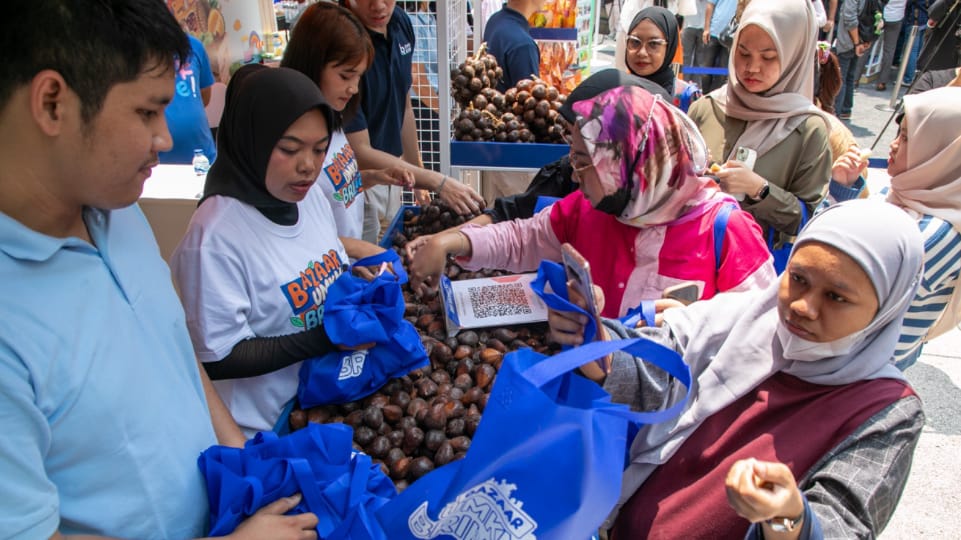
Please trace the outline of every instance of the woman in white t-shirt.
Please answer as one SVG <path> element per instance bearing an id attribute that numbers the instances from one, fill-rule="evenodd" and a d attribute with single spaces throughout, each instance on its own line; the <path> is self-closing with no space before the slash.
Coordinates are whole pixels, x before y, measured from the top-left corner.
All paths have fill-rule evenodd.
<path id="1" fill-rule="evenodd" d="M 300 361 L 335 350 L 321 323 L 326 291 L 349 263 L 326 198 L 314 185 L 327 152 L 331 133 L 336 131 L 340 122 L 312 80 L 293 70 L 252 65 L 240 69 L 230 81 L 218 139 L 218 158 L 206 177 L 203 198 L 171 260 L 172 273 L 180 291 L 194 348 L 234 418 L 247 435 L 274 427 L 286 402 L 296 394 Z"/>
<path id="2" fill-rule="evenodd" d="M 311 6 L 304 12 L 290 36 L 281 65 L 299 71 L 314 80 L 332 108 L 347 121 L 354 117 L 360 101 L 359 89 L 362 76 L 373 63 L 374 50 L 366 29 L 351 12 L 332 3 L 319 3 Z M 398 166 L 382 169 L 359 170 L 357 158 L 343 131 L 339 128 L 331 133 L 330 148 L 317 180 L 331 206 L 341 239 L 358 239 L 362 238 L 365 198 L 363 190 L 379 184 L 413 188 L 414 176 L 410 171 Z M 345 244 L 349 254 L 354 258 L 368 255 L 363 252 L 355 253 L 355 247 L 349 240 Z"/>

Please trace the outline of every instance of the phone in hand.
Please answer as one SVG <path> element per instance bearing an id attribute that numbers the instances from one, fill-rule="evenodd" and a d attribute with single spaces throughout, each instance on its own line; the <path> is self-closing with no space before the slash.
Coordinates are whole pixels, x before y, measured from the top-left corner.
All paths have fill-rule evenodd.
<path id="1" fill-rule="evenodd" d="M 753 171 L 757 158 L 757 154 L 756 150 L 743 146 L 739 146 L 737 149 L 733 160 L 741 163 L 746 168 Z"/>
<path id="2" fill-rule="evenodd" d="M 756 164 L 757 154 L 756 150 L 743 146 L 739 146 L 736 150 L 732 160 L 739 163 L 752 172 Z M 736 200 L 741 201 L 745 200 L 746 194 L 742 193 L 737 193 L 733 195 Z"/>
<path id="3" fill-rule="evenodd" d="M 561 245 L 562 261 L 568 281 L 578 292 L 584 298 L 587 305 L 587 311 L 594 321 L 597 331 L 594 337 L 595 341 L 599 337 L 601 320 L 598 312 L 596 299 L 593 293 L 593 283 L 591 275 L 589 262 L 568 242 Z M 595 360 L 595 364 L 606 374 L 611 370 L 606 357 Z"/>
<path id="4" fill-rule="evenodd" d="M 686 281 L 667 288 L 663 291 L 662 297 L 676 300 L 686 305 L 688 305 L 696 301 L 700 298 L 700 286 L 697 282 L 691 281 Z"/>
<path id="5" fill-rule="evenodd" d="M 568 243 L 564 243 L 561 247 L 563 265 L 568 280 L 572 285 L 585 300 L 588 312 L 594 320 L 596 324 L 600 325 L 600 318 L 597 309 L 596 300 L 593 293 L 593 285 L 589 263 L 573 246 Z"/>

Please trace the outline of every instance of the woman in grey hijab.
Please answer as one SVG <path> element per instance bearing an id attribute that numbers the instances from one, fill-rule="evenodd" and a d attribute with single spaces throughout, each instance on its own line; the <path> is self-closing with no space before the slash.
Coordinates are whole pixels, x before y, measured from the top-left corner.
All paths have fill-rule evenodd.
<path id="1" fill-rule="evenodd" d="M 614 538 L 661 537 L 736 538 L 768 536 L 776 531 L 800 531 L 800 536 L 875 537 L 890 519 L 907 479 L 914 448 L 924 423 L 920 401 L 890 359 L 898 340 L 901 322 L 917 288 L 923 247 L 918 228 L 904 212 L 876 201 L 856 200 L 834 206 L 815 217 L 799 236 L 786 269 L 778 282 L 764 291 L 721 294 L 710 300 L 664 312 L 662 327 L 636 330 L 606 320 L 607 332 L 616 338 L 642 334 L 677 349 L 692 368 L 692 400 L 677 420 L 643 427 L 632 443 L 620 501 L 612 516 Z M 618 400 L 640 410 L 662 409 L 684 396 L 679 383 L 639 359 L 624 354 L 614 355 L 608 375 L 582 371 L 599 382 Z M 582 321 L 569 313 L 551 312 L 550 321 L 555 340 L 576 345 Z"/>

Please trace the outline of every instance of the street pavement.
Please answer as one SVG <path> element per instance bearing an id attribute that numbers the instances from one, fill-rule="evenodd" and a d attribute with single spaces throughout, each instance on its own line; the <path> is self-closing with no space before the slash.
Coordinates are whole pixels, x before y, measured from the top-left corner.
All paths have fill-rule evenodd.
<path id="1" fill-rule="evenodd" d="M 880 536 L 880 540 L 905 540 L 921 538 L 961 539 L 961 420 L 961 330 L 956 329 L 928 343 L 917 363 L 905 371 L 905 375 L 923 401 L 926 417 L 926 425 L 915 453 L 913 467 L 905 490 L 890 523 Z M 852 118 L 847 123 L 861 148 L 869 148 L 882 133 L 871 157 L 886 160 L 890 143 L 896 135 L 897 130 L 893 120 L 886 126 L 891 114 L 875 107 L 889 105 L 893 88 L 885 92 L 875 91 L 873 83 L 864 83 L 856 90 Z M 593 72 L 612 65 L 612 44 L 608 41 L 595 51 L 591 66 Z M 882 169 L 873 169 L 868 176 L 871 193 L 878 193 L 888 177 Z"/>
<path id="2" fill-rule="evenodd" d="M 961 330 L 956 329 L 926 344 L 918 363 L 904 371 L 906 376 L 924 403 L 926 425 L 915 453 L 911 475 L 898 507 L 890 523 L 880 536 L 881 540 L 903 540 L 921 538 L 961 538 L 961 451 Z M 893 120 L 884 130 L 891 113 L 876 109 L 878 105 L 889 105 L 893 89 L 883 92 L 875 91 L 873 83 L 864 83 L 856 90 L 851 120 L 846 123 L 862 148 L 868 148 L 883 130 L 883 134 L 874 149 L 873 158 L 887 159 L 889 145 L 898 132 Z M 872 169 L 868 177 L 872 192 L 878 193 L 878 184 L 886 181 L 886 172 Z"/>
<path id="3" fill-rule="evenodd" d="M 915 453 L 912 471 L 898 507 L 890 523 L 880 536 L 881 540 L 894 540 L 924 538 L 961 538 L 961 467 L 958 450 L 961 446 L 961 352 L 961 330 L 956 329 L 929 342 L 918 362 L 904 373 L 925 405 L 926 424 Z"/>

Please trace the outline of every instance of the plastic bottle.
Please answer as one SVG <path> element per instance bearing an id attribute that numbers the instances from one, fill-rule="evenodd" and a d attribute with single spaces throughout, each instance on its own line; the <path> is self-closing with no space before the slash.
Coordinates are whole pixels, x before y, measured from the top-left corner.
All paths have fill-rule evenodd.
<path id="1" fill-rule="evenodd" d="M 196 175 L 204 175 L 208 172 L 210 165 L 208 158 L 204 154 L 202 149 L 194 149 L 194 155 L 192 161 L 193 168 Z"/>

